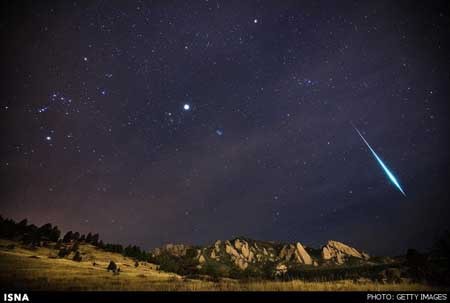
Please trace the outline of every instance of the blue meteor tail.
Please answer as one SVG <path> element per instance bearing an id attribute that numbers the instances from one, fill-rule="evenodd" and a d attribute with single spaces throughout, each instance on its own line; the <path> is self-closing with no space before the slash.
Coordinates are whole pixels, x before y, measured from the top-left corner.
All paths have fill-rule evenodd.
<path id="1" fill-rule="evenodd" d="M 367 146 L 379 164 L 383 169 L 386 174 L 390 180 L 398 189 L 406 198 L 406 195 L 399 183 L 395 177 L 388 168 L 383 162 L 380 158 L 375 152 L 369 144 L 365 139 L 357 128 L 353 125 L 354 128 L 359 135 Z"/>

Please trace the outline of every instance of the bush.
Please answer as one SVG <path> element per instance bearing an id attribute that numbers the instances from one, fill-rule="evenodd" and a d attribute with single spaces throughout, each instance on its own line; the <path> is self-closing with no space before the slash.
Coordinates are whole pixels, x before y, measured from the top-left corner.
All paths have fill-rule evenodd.
<path id="1" fill-rule="evenodd" d="M 207 275 L 211 277 L 216 280 L 221 277 L 229 277 L 230 275 L 230 268 L 226 265 L 213 260 L 209 260 L 205 263 L 204 263 L 200 271 L 200 273 Z"/>
<path id="2" fill-rule="evenodd" d="M 59 251 L 58 253 L 58 257 L 63 258 L 69 254 L 70 252 L 70 250 L 69 250 L 64 247 L 62 247 Z"/>
<path id="3" fill-rule="evenodd" d="M 116 272 L 117 270 L 117 266 L 115 262 L 111 260 L 107 268 L 107 272 L 108 271 Z"/>
<path id="4" fill-rule="evenodd" d="M 79 251 L 76 251 L 76 252 L 73 258 L 74 261 L 81 262 L 82 260 L 82 258 Z"/>
<path id="5" fill-rule="evenodd" d="M 162 254 L 156 257 L 156 263 L 160 265 L 160 270 L 166 271 L 169 272 L 173 272 L 178 273 L 180 270 L 180 265 L 176 257 L 166 254 Z"/>
<path id="6" fill-rule="evenodd" d="M 73 245 L 71 249 L 74 253 L 75 252 L 78 251 L 79 247 L 79 245 L 80 245 L 78 241 L 76 241 Z"/>
<path id="7" fill-rule="evenodd" d="M 73 236 L 73 232 L 72 231 L 68 231 L 70 232 L 67 232 L 63 238 L 63 242 L 66 243 L 70 242 L 72 240 Z"/>
<path id="8" fill-rule="evenodd" d="M 62 240 L 58 240 L 55 245 L 54 248 L 54 249 L 58 250 L 61 249 L 62 245 Z"/>

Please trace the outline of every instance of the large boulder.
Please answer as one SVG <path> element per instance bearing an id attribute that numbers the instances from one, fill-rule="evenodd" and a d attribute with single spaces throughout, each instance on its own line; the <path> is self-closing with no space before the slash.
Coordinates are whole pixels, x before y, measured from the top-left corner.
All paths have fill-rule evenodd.
<path id="1" fill-rule="evenodd" d="M 244 240 L 236 239 L 233 241 L 225 241 L 225 251 L 230 257 L 236 266 L 243 270 L 247 268 L 248 264 L 255 261 L 254 252 L 255 248 L 250 246 L 248 242 Z M 213 255 L 213 253 L 210 254 Z"/>
<path id="2" fill-rule="evenodd" d="M 226 253 L 230 255 L 232 257 L 239 258 L 240 256 L 238 252 L 235 248 L 230 242 L 231 241 L 226 241 L 225 244 L 225 249 Z"/>
<path id="3" fill-rule="evenodd" d="M 276 267 L 274 273 L 275 276 L 282 276 L 287 273 L 288 269 L 286 265 L 282 263 L 278 263 Z"/>
<path id="4" fill-rule="evenodd" d="M 312 258 L 310 256 L 299 242 L 298 241 L 295 245 L 293 244 L 284 245 L 281 250 L 278 257 L 282 260 L 288 262 L 292 261 L 298 263 L 302 264 L 311 265 L 313 264 Z"/>
<path id="5" fill-rule="evenodd" d="M 200 255 L 198 259 L 198 262 L 201 264 L 205 263 L 206 261 L 205 257 L 202 255 Z"/>
<path id="6" fill-rule="evenodd" d="M 219 240 L 217 240 L 214 244 L 214 251 L 215 249 L 216 253 L 220 253 L 221 249 L 220 249 L 222 242 Z"/>
<path id="7" fill-rule="evenodd" d="M 338 264 L 343 264 L 349 257 L 353 257 L 365 260 L 369 260 L 369 255 L 363 252 L 358 251 L 358 250 L 338 241 L 334 241 L 330 240 L 326 245 L 322 247 L 322 252 L 321 254 L 323 259 L 325 260 L 334 262 Z"/>

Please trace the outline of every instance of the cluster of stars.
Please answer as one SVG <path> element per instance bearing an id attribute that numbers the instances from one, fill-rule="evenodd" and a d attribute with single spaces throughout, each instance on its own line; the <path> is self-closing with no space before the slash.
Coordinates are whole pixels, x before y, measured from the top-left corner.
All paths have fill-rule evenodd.
<path id="1" fill-rule="evenodd" d="M 349 124 L 353 120 L 366 129 L 373 128 L 374 140 L 408 183 L 420 180 L 420 171 L 429 171 L 438 177 L 443 174 L 437 167 L 446 167 L 441 152 L 426 160 L 419 172 L 410 164 L 423 160 L 418 156 L 446 148 L 439 140 L 443 136 L 447 110 L 443 84 L 447 71 L 431 59 L 446 55 L 443 39 L 430 39 L 413 31 L 422 24 L 402 10 L 387 10 L 383 5 L 354 2 L 342 4 L 316 4 L 321 13 L 299 2 L 277 7 L 274 3 L 182 2 L 169 5 L 125 2 L 119 9 L 112 3 L 102 1 L 89 7 L 79 4 L 70 9 L 33 4 L 33 21 L 45 32 L 31 30 L 29 39 L 9 39 L 26 63 L 13 61 L 8 69 L 18 88 L 8 90 L 1 113 L 9 132 L 4 138 L 4 158 L 1 166 L 17 184 L 7 195 L 20 198 L 25 184 L 30 184 L 30 192 L 42 188 L 61 200 L 61 206 L 50 205 L 46 196 L 39 194 L 23 202 L 20 209 L 30 209 L 36 204 L 44 211 L 55 207 L 61 221 L 72 203 L 78 203 L 107 219 L 113 217 L 120 222 L 150 222 L 194 244 L 199 238 L 189 239 L 189 233 L 201 226 L 218 225 L 205 232 L 203 239 L 224 235 L 229 231 L 253 232 L 245 227 L 249 217 L 261 226 L 271 219 L 260 235 L 283 235 L 284 230 L 318 231 L 304 224 L 325 226 L 324 221 L 330 216 L 351 229 L 342 212 L 333 212 L 337 203 L 353 214 L 352 204 L 379 201 L 380 208 L 388 213 L 395 200 L 381 183 L 367 191 L 368 185 L 378 177 L 364 156 Z M 432 33 L 440 32 L 445 16 L 434 16 Z M 167 239 L 152 230 L 150 246 Z M 359 224 L 372 209 L 368 209 L 350 223 Z M 66 20 L 76 20 L 77 27 L 66 26 Z M 98 230 L 116 238 L 113 230 Z M 37 58 L 29 57 L 30 48 Z M 74 212 L 73 217 L 85 215 Z"/>

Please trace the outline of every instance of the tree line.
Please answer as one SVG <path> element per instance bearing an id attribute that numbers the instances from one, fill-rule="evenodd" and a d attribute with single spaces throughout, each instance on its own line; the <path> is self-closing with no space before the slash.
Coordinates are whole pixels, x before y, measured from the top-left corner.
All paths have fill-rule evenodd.
<path id="1" fill-rule="evenodd" d="M 53 226 L 49 223 L 43 225 L 39 227 L 33 224 L 28 224 L 28 220 L 24 219 L 19 222 L 15 222 L 13 219 L 3 218 L 0 214 L 0 238 L 18 241 L 31 246 L 44 246 L 50 242 L 56 242 L 58 247 L 60 247 L 60 255 L 64 256 L 72 251 L 77 252 L 80 243 L 85 243 L 93 245 L 105 251 L 117 253 L 121 254 L 127 257 L 133 258 L 140 261 L 148 261 L 150 258 L 150 254 L 136 245 L 129 245 L 124 247 L 120 244 L 104 243 L 100 238 L 98 233 L 89 233 L 85 235 L 78 232 L 69 231 L 61 238 L 62 233 L 57 226 Z M 73 244 L 70 250 L 63 247 L 63 244 L 67 244 L 69 243 Z"/>

